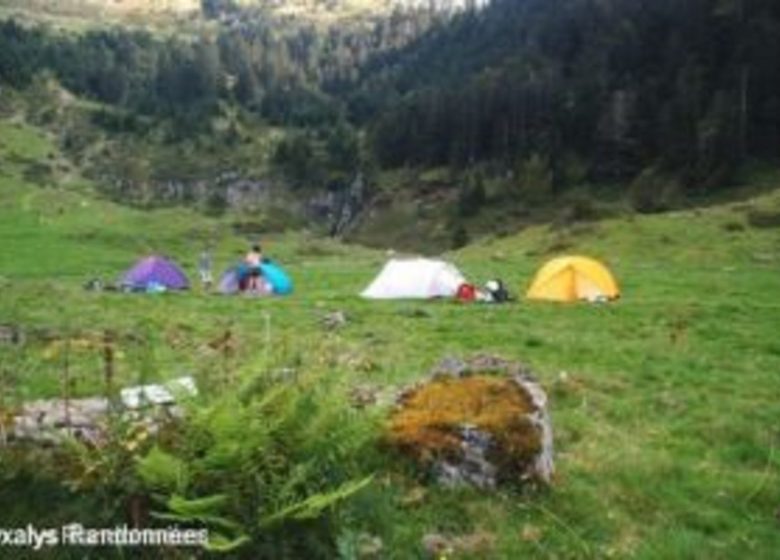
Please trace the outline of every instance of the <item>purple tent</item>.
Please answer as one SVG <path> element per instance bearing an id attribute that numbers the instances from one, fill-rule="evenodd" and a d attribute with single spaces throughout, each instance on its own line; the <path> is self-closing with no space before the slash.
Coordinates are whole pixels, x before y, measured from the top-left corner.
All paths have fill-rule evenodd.
<path id="1" fill-rule="evenodd" d="M 226 294 L 234 294 L 240 292 L 240 283 L 239 272 L 236 266 L 225 272 L 221 278 L 217 288 L 219 293 Z"/>
<path id="2" fill-rule="evenodd" d="M 189 289 L 189 282 L 182 270 L 170 260 L 160 256 L 150 256 L 140 260 L 122 276 L 120 282 L 122 286 L 134 289 L 144 289 L 154 285 L 161 285 L 168 289 Z"/>

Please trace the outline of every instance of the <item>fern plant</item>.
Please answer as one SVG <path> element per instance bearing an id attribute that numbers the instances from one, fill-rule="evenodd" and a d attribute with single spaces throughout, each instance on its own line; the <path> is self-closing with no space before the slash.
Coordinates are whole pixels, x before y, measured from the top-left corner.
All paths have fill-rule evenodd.
<path id="1" fill-rule="evenodd" d="M 160 521 L 209 528 L 209 550 L 221 553 L 247 548 L 252 557 L 276 557 L 301 554 L 319 556 L 314 549 L 335 551 L 335 537 L 330 528 L 331 512 L 339 504 L 371 483 L 373 477 L 362 471 L 358 458 L 362 448 L 370 443 L 371 432 L 325 384 L 316 389 L 313 384 L 274 386 L 255 394 L 225 395 L 208 404 L 189 408 L 187 415 L 188 421 L 179 435 L 165 445 L 152 446 L 136 463 L 136 473 L 145 488 L 154 494 L 157 507 L 152 517 Z M 309 537 L 303 540 L 293 526 L 305 527 Z"/>

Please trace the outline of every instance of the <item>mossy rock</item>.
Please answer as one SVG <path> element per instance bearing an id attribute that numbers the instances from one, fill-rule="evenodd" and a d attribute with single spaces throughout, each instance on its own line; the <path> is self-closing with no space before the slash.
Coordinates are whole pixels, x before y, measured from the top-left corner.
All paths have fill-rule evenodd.
<path id="1" fill-rule="evenodd" d="M 488 356 L 477 356 L 467 361 L 445 359 L 434 371 L 430 378 L 403 393 L 390 419 L 387 439 L 390 444 L 434 474 L 439 482 L 449 485 L 465 483 L 481 487 L 493 487 L 501 481 L 533 481 L 549 482 L 553 472 L 551 423 L 546 408 L 547 396 L 523 365 Z"/>

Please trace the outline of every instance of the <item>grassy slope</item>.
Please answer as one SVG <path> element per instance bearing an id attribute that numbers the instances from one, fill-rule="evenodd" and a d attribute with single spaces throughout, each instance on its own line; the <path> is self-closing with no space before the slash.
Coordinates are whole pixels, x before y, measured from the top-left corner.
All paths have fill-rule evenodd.
<path id="1" fill-rule="evenodd" d="M 0 0 L 0 19 L 13 19 L 25 25 L 44 25 L 54 29 L 70 32 L 81 33 L 96 28 L 120 25 L 139 30 L 146 30 L 165 35 L 177 32 L 176 27 L 183 27 L 188 30 L 195 28 L 201 23 L 192 12 L 175 12 L 164 10 L 141 11 L 112 9 L 112 3 L 104 2 L 103 9 L 77 2 L 30 2 L 26 0 Z"/>
<path id="2" fill-rule="evenodd" d="M 245 246 L 222 224 L 179 209 L 144 214 L 95 199 L 86 185 L 69 184 L 55 190 L 25 184 L 21 177 L 27 161 L 42 160 L 53 148 L 36 131 L 0 122 L 0 277 L 0 323 L 18 323 L 25 327 L 76 330 L 107 328 L 140 333 L 147 342 L 123 344 L 118 367 L 122 384 L 194 371 L 205 386 L 221 375 L 221 360 L 206 344 L 232 323 L 240 344 L 232 365 L 248 376 L 270 365 L 298 364 L 301 369 L 338 372 L 357 383 L 393 385 L 415 380 L 444 355 L 489 351 L 530 363 L 550 391 L 556 430 L 559 475 L 552 491 L 536 498 L 508 493 L 493 495 L 430 489 L 421 501 L 404 506 L 401 499 L 416 484 L 389 466 L 387 484 L 377 484 L 349 506 L 354 526 L 382 536 L 388 557 L 407 558 L 421 554 L 420 537 L 430 531 L 460 534 L 483 530 L 496 535 L 493 557 L 771 558 L 779 548 L 780 466 L 777 395 L 780 390 L 780 303 L 780 230 L 744 228 L 747 205 L 723 206 L 707 210 L 611 221 L 567 231 L 534 228 L 516 236 L 484 241 L 450 256 L 475 281 L 501 276 L 518 292 L 527 284 L 535 268 L 558 248 L 601 257 L 614 268 L 625 296 L 613 306 L 553 305 L 524 302 L 497 307 L 431 303 L 368 303 L 355 297 L 384 261 L 384 254 L 292 235 L 264 240 L 270 253 L 282 260 L 296 279 L 297 294 L 286 299 L 223 298 L 199 293 L 147 297 L 83 292 L 81 282 L 95 275 L 115 276 L 139 254 L 157 249 L 178 258 L 190 274 L 202 240 L 217 242 L 218 264 L 227 265 Z M 46 345 L 33 342 L 22 348 L 0 347 L 0 361 L 17 378 L 8 399 L 57 395 L 61 363 Z M 85 350 L 74 359 L 77 393 L 88 394 L 100 389 L 100 362 Z M 344 309 L 351 320 L 346 328 L 326 335 L 317 322 L 322 312 Z M 750 206 L 780 211 L 780 190 L 750 202 Z M 11 520 L 29 522 L 27 510 L 18 510 Z M 45 504 L 54 519 L 66 511 Z M 272 346 L 268 354 L 264 343 L 267 325 Z"/>
<path id="3" fill-rule="evenodd" d="M 98 0 L 0 0 L 0 16 L 31 24 L 40 23 L 64 30 L 77 32 L 101 26 L 120 25 L 157 31 L 164 34 L 182 26 L 190 30 L 208 27 L 202 16 L 199 0 L 173 0 L 165 2 L 154 0 L 125 1 L 121 2 Z M 358 20 L 389 14 L 394 6 L 389 0 L 289 0 L 281 3 L 270 3 L 265 0 L 242 0 L 236 3 L 246 8 L 255 8 L 282 18 L 292 18 L 318 24 L 327 25 L 337 24 L 349 20 Z"/>

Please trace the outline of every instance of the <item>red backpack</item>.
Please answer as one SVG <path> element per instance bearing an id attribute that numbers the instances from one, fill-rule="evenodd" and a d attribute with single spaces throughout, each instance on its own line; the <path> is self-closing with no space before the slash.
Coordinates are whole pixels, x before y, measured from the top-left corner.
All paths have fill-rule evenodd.
<path id="1" fill-rule="evenodd" d="M 458 288 L 455 296 L 458 301 L 465 302 L 470 302 L 476 300 L 477 292 L 476 286 L 472 284 L 466 283 L 462 283 Z"/>

